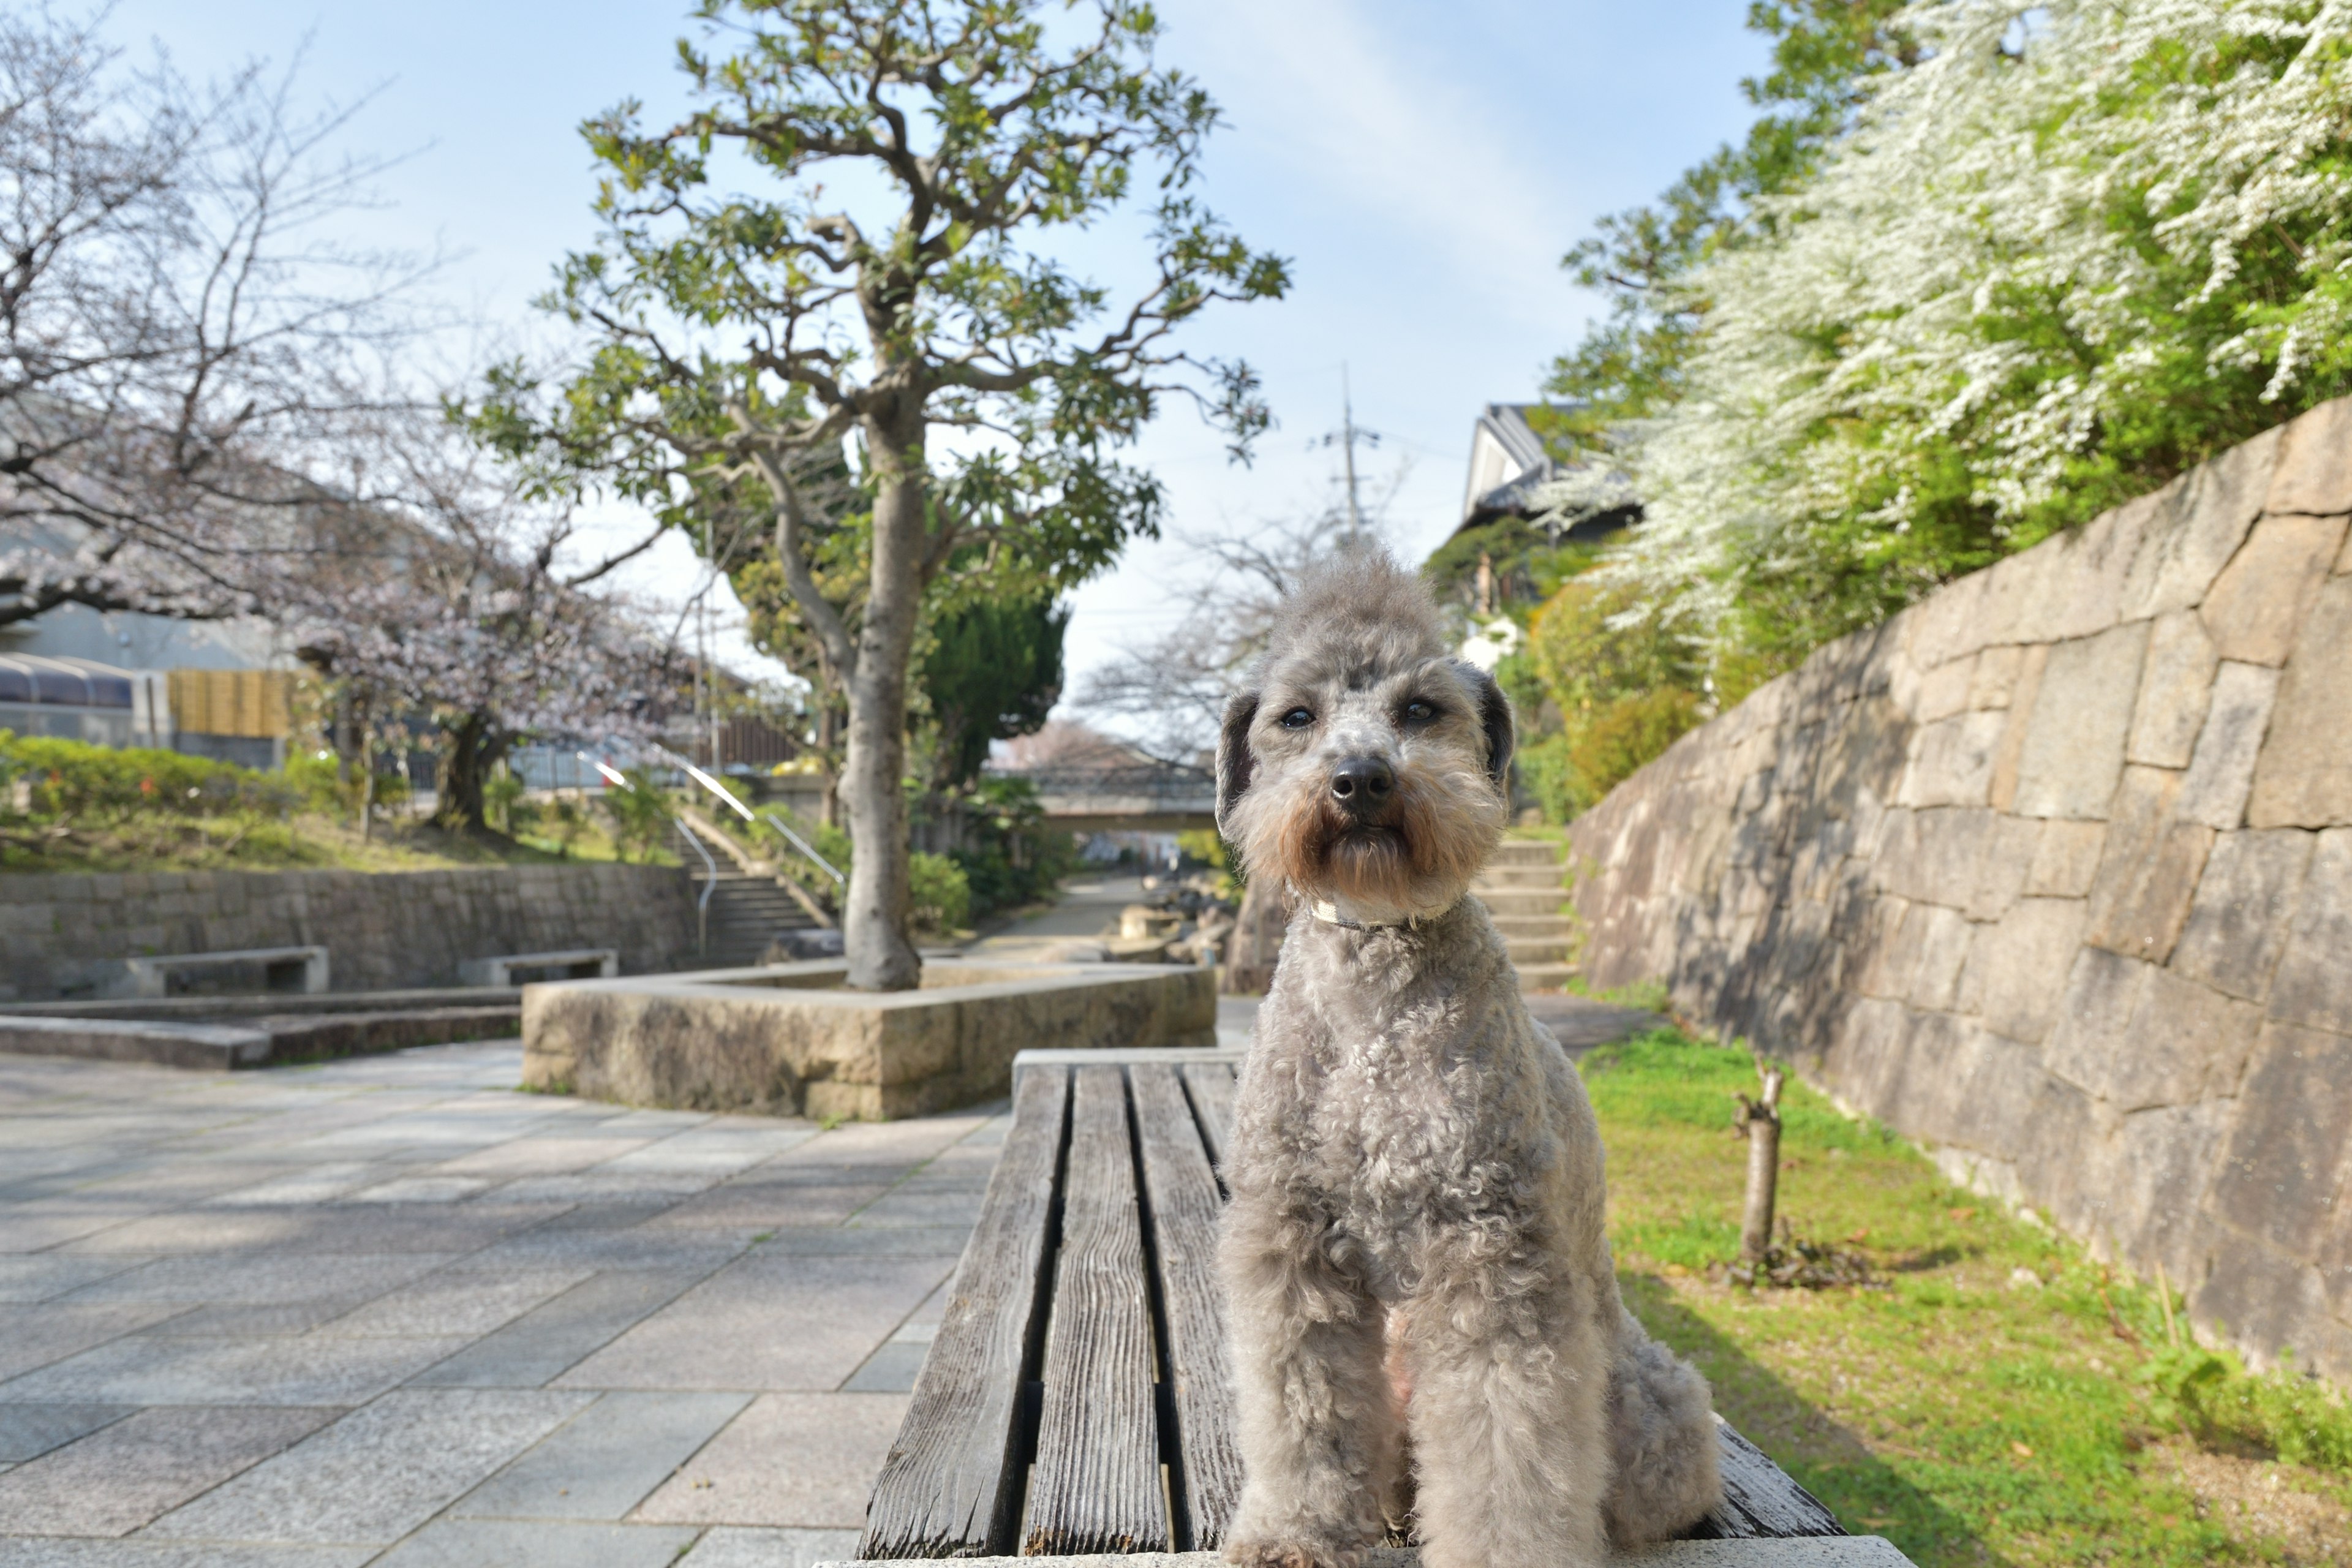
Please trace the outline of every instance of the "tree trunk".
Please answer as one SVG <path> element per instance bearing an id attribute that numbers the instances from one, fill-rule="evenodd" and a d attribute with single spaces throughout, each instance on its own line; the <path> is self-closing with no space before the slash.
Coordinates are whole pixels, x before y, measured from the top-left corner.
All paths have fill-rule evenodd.
<path id="1" fill-rule="evenodd" d="M 1748 1144 L 1748 1173 L 1740 1253 L 1744 1261 L 1758 1265 L 1768 1260 L 1776 1205 L 1780 1123 L 1777 1104 L 1784 1077 L 1777 1067 L 1762 1068 L 1762 1094 L 1756 1102 L 1743 1100 L 1742 1127 Z"/>
<path id="2" fill-rule="evenodd" d="M 1228 945 L 1222 989 L 1231 994 L 1262 994 L 1268 989 L 1291 912 L 1286 889 L 1278 879 L 1262 877 L 1247 884 Z"/>
<path id="3" fill-rule="evenodd" d="M 926 538 L 926 489 L 919 403 L 914 415 L 867 421 L 868 455 L 877 479 L 869 592 L 859 633 L 857 665 L 848 684 L 849 717 L 845 762 L 839 787 L 855 853 L 842 918 L 849 987 L 872 991 L 910 990 L 919 983 L 920 962 L 908 935 L 910 908 L 908 816 L 904 789 L 908 672 L 919 605 Z"/>
<path id="4" fill-rule="evenodd" d="M 483 714 L 471 714 L 457 725 L 446 730 L 436 770 L 437 817 L 447 828 L 478 834 L 488 832 L 484 786 L 505 747 L 495 743 L 491 724 Z"/>

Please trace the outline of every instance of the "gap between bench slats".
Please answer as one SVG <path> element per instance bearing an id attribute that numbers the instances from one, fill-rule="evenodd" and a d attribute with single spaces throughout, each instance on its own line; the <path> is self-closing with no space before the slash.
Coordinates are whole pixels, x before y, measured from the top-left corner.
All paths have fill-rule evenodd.
<path id="1" fill-rule="evenodd" d="M 1223 1166 L 1232 1127 L 1236 1080 L 1236 1070 L 1230 1063 L 1192 1063 L 1182 1068 L 1183 1078 L 1196 1109 L 1210 1159 L 1218 1168 Z"/>
<path id="2" fill-rule="evenodd" d="M 1167 1550 L 1171 1539 L 1159 1453 L 1153 1370 L 1154 1353 L 1124 1070 L 1115 1065 L 1075 1068 L 1070 1147 L 1063 1190 L 1062 1232 L 1045 1352 L 1043 1402 L 1022 1549 L 1024 1555 L 1138 1552 Z"/>
<path id="3" fill-rule="evenodd" d="M 1129 1072 L 1160 1275 L 1182 1490 L 1181 1505 L 1192 1550 L 1221 1546 L 1241 1485 L 1222 1297 L 1215 1274 L 1214 1257 L 1221 1198 L 1197 1125 L 1173 1067 L 1137 1064 Z M 1227 1089 L 1232 1085 L 1231 1072 L 1221 1068 Z"/>
<path id="4" fill-rule="evenodd" d="M 936 1337 L 919 1374 L 906 1418 L 877 1484 L 859 1554 L 867 1559 L 974 1555 L 1011 1550 L 1023 1479 L 1021 1403 L 1024 1376 L 1034 1376 L 1033 1352 L 1069 1089 L 1066 1069 L 1025 1072 L 1017 1087 L 1013 1120 Z"/>

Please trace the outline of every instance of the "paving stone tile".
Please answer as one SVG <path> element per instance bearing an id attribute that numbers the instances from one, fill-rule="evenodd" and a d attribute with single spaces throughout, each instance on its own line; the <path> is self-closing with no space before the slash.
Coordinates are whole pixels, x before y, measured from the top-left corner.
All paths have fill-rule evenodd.
<path id="1" fill-rule="evenodd" d="M 845 1393 L 910 1393 L 929 1347 L 928 1340 L 920 1342 L 902 1341 L 895 1337 L 877 1349 L 873 1354 L 841 1387 Z"/>
<path id="2" fill-rule="evenodd" d="M 332 1299 L 363 1298 L 392 1289 L 453 1260 L 460 1254 L 428 1252 L 381 1254 L 358 1253 L 313 1255 L 273 1252 L 247 1255 L 202 1255 L 159 1259 L 86 1287 L 68 1299 L 73 1301 L 173 1301 L 231 1304 L 277 1305 Z"/>
<path id="3" fill-rule="evenodd" d="M 671 1203 L 708 1189 L 722 1177 L 714 1173 L 632 1173 L 610 1174 L 592 1171 L 561 1175 L 525 1177 L 503 1184 L 491 1195 L 495 1200 L 562 1202 L 581 1205 Z"/>
<path id="4" fill-rule="evenodd" d="M 492 1184 L 488 1178 L 437 1175 L 401 1177 L 352 1194 L 351 1203 L 402 1204 L 454 1204 L 485 1192 Z"/>
<path id="5" fill-rule="evenodd" d="M 591 1271 L 577 1268 L 484 1273 L 451 1268 L 436 1272 L 383 1295 L 322 1326 L 327 1334 L 399 1337 L 486 1334 L 580 1282 Z"/>
<path id="6" fill-rule="evenodd" d="M 451 1508 L 453 1517 L 620 1521 L 750 1403 L 751 1395 L 735 1393 L 687 1394 L 610 1392 Z"/>
<path id="7" fill-rule="evenodd" d="M 415 1386 L 531 1388 L 541 1386 L 607 1343 L 649 1314 L 671 1302 L 710 1272 L 706 1269 L 636 1270 L 600 1273 L 412 1378 Z"/>
<path id="8" fill-rule="evenodd" d="M 332 1297 L 324 1300 L 280 1305 L 247 1304 L 201 1307 L 187 1310 L 143 1331 L 145 1337 L 257 1339 L 303 1336 L 365 1304 L 368 1296 Z"/>
<path id="9" fill-rule="evenodd" d="M 816 1568 L 816 1564 L 854 1559 L 860 1543 L 859 1531 L 843 1531 L 716 1527 L 707 1531 L 692 1552 L 681 1560 L 680 1568 Z"/>
<path id="10" fill-rule="evenodd" d="M 16 1205 L 0 1213 L 0 1254 L 32 1253 L 97 1236 L 142 1218 L 152 1210 L 142 1205 L 101 1204 L 64 1199 Z"/>
<path id="11" fill-rule="evenodd" d="M 733 1226 L 770 1229 L 781 1226 L 837 1226 L 891 1190 L 885 1183 L 849 1184 L 763 1181 L 751 1175 L 712 1188 L 671 1207 L 647 1225 L 656 1229 L 694 1229 Z"/>
<path id="12" fill-rule="evenodd" d="M 311 1434 L 340 1412 L 312 1408 L 194 1406 L 145 1409 L 0 1476 L 0 1533 L 115 1537 L 124 1535 Z"/>
<path id="13" fill-rule="evenodd" d="M 266 1180 L 219 1194 L 209 1200 L 207 1206 L 279 1206 L 327 1203 L 361 1188 L 390 1179 L 401 1168 L 382 1162 L 326 1162 L 283 1173 Z"/>
<path id="14" fill-rule="evenodd" d="M 650 1140 L 643 1137 L 565 1135 L 534 1135 L 509 1142 L 446 1163 L 436 1168 L 436 1174 L 450 1176 L 480 1176 L 497 1179 L 572 1173 L 610 1161 L 646 1146 Z"/>
<path id="15" fill-rule="evenodd" d="M 475 1268 L 577 1267 L 594 1270 L 701 1268 L 705 1273 L 740 1254 L 759 1232 L 749 1226 L 700 1228 L 688 1231 L 658 1231 L 641 1226 L 628 1228 L 533 1232 L 503 1240 L 469 1256 L 468 1266 Z"/>
<path id="16" fill-rule="evenodd" d="M 0 1404 L 0 1462 L 15 1464 L 29 1460 L 131 1414 L 135 1406 L 121 1405 L 24 1405 Z"/>
<path id="17" fill-rule="evenodd" d="M 778 1229 L 757 1248 L 761 1256 L 803 1258 L 938 1258 L 950 1262 L 960 1256 L 970 1236 L 970 1226 L 877 1226 L 866 1228 L 786 1227 Z"/>
<path id="18" fill-rule="evenodd" d="M 149 1532 L 160 1538 L 320 1542 L 392 1542 L 409 1532 L 587 1403 L 584 1397 L 552 1391 L 401 1390 L 352 1413 L 299 1445 L 154 1522 Z"/>
<path id="19" fill-rule="evenodd" d="M 837 1387 L 950 1271 L 944 1258 L 759 1258 L 730 1265 L 556 1380 L 562 1387 L 743 1390 L 828 1390 Z M 751 1522 L 828 1522 L 785 1520 Z"/>
<path id="20" fill-rule="evenodd" d="M 965 1189 L 941 1190 L 912 1190 L 902 1188 L 887 1194 L 858 1211 L 849 1223 L 853 1228 L 961 1227 L 968 1231 L 978 1221 L 984 1194 L 981 1191 Z"/>
<path id="21" fill-rule="evenodd" d="M 637 1510 L 633 1518 L 645 1521 L 856 1529 L 862 1525 L 872 1487 L 909 1404 L 904 1395 L 878 1394 L 773 1394 L 761 1396 Z"/>
<path id="22" fill-rule="evenodd" d="M 0 1256 L 0 1302 L 37 1302 L 69 1292 L 139 1266 L 147 1259 L 136 1257 L 102 1257 L 54 1253 Z"/>
<path id="23" fill-rule="evenodd" d="M 118 1541 L 57 1539 L 24 1539 L 9 1542 L 0 1562 L 6 1568 L 358 1568 L 378 1553 L 378 1546 L 297 1546 L 247 1542 L 183 1542 L 150 1540 L 142 1537 Z"/>
<path id="24" fill-rule="evenodd" d="M 0 1381 L 64 1359 L 165 1319 L 184 1309 L 168 1304 L 127 1302 L 91 1304 L 50 1303 L 0 1308 Z"/>
<path id="25" fill-rule="evenodd" d="M 391 1389 L 419 1370 L 443 1360 L 467 1343 L 463 1339 L 345 1339 L 304 1337 L 258 1340 L 182 1339 L 131 1335 L 0 1384 L 0 1402 L 119 1403 L 140 1405 L 222 1404 L 352 1405 Z"/>
<path id="26" fill-rule="evenodd" d="M 706 1173 L 719 1177 L 759 1164 L 818 1137 L 817 1130 L 810 1124 L 791 1122 L 745 1123 L 716 1119 L 710 1122 L 659 1140 L 602 1163 L 593 1169 L 606 1174 Z"/>
<path id="27" fill-rule="evenodd" d="M 377 1561 L 378 1568 L 513 1568 L 521 1564 L 561 1564 L 562 1568 L 665 1568 L 697 1540 L 696 1529 L 677 1526 L 529 1522 L 481 1520 L 436 1520 Z"/>

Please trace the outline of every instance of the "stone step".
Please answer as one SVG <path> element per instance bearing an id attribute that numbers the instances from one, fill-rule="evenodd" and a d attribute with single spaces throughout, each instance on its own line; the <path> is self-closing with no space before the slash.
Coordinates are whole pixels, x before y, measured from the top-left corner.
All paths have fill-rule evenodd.
<path id="1" fill-rule="evenodd" d="M 1493 858 L 1492 864 L 1513 866 L 1556 866 L 1560 862 L 1559 847 L 1557 844 L 1544 840 L 1506 839 L 1498 847 Z"/>
<path id="2" fill-rule="evenodd" d="M 1565 885 L 1561 868 L 1554 864 L 1528 865 L 1524 866 L 1490 864 L 1481 874 L 1480 881 L 1500 887 L 1542 887 Z"/>
<path id="3" fill-rule="evenodd" d="M 1580 973 L 1576 966 L 1568 963 L 1553 962 L 1532 963 L 1515 963 L 1521 989 L 1525 991 L 1548 991 L 1562 989 Z"/>
<path id="4" fill-rule="evenodd" d="M 1523 971 L 1530 965 L 1562 963 L 1568 962 L 1572 942 L 1565 937 L 1550 938 L 1526 938 L 1507 940 L 1507 949 L 1513 963 Z"/>
<path id="5" fill-rule="evenodd" d="M 1493 915 L 1512 916 L 1559 915 L 1565 895 L 1559 889 L 1489 889 L 1474 888 L 1474 891 Z"/>
<path id="6" fill-rule="evenodd" d="M 1528 939 L 1547 939 L 1564 940 L 1575 934 L 1576 923 L 1570 917 L 1561 914 L 1531 915 L 1489 914 L 1493 924 L 1506 940 Z"/>

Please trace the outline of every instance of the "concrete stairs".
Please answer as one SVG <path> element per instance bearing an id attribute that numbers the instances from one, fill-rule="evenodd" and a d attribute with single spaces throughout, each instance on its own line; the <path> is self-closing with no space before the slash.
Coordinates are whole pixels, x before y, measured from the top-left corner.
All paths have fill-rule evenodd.
<path id="1" fill-rule="evenodd" d="M 1558 990 L 1577 973 L 1570 962 L 1573 925 L 1562 911 L 1567 894 L 1559 846 L 1548 840 L 1506 839 L 1472 889 L 1487 907 L 1508 948 L 1523 990 Z"/>
<path id="2" fill-rule="evenodd" d="M 812 929 L 816 923 L 773 876 L 722 871 L 711 889 L 702 965 L 712 968 L 756 965 L 780 931 Z M 694 877 L 696 899 L 700 900 L 706 877 L 698 871 Z"/>
<path id="3" fill-rule="evenodd" d="M 714 879 L 689 845 L 682 847 L 698 905 L 708 883 L 709 897 L 703 948 L 697 965 L 706 968 L 744 967 L 758 963 L 779 931 L 811 929 L 818 924 L 793 889 L 698 814 L 689 809 L 680 814 L 680 833 L 719 853 L 711 858 L 721 866 L 731 860 L 738 869 L 719 871 Z"/>

